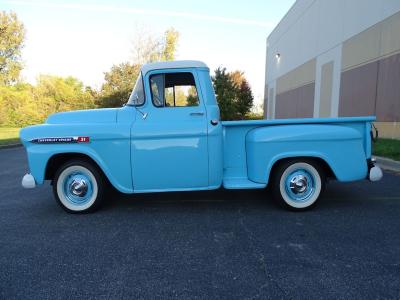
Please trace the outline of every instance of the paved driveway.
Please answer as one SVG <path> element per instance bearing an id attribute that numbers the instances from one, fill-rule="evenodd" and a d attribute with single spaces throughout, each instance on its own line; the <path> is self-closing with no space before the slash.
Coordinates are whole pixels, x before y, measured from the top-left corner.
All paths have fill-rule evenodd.
<path id="1" fill-rule="evenodd" d="M 287 212 L 275 206 L 264 191 L 225 191 L 153 194 L 130 196 L 115 195 L 100 212 L 87 215 L 69 215 L 56 204 L 48 184 L 33 190 L 22 190 L 20 180 L 27 168 L 24 149 L 0 150 L 0 298 L 44 299 L 85 297 L 108 298 L 197 298 L 201 299 L 220 298 L 232 299 L 259 298 L 400 298 L 400 176 L 386 173 L 380 183 L 361 182 L 349 184 L 330 183 L 321 204 L 314 210 L 304 213 Z"/>

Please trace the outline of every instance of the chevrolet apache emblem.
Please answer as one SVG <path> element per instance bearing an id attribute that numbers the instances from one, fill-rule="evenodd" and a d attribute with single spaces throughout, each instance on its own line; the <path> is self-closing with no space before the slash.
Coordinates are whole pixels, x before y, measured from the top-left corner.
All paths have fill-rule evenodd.
<path id="1" fill-rule="evenodd" d="M 90 139 L 89 137 L 46 137 L 44 138 L 40 138 L 32 139 L 30 142 L 34 143 L 43 144 L 64 143 L 87 143 L 91 140 Z"/>

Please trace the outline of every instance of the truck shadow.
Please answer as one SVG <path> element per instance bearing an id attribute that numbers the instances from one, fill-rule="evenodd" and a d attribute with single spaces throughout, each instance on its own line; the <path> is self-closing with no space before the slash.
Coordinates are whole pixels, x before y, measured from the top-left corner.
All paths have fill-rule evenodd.
<path id="1" fill-rule="evenodd" d="M 116 191 L 112 191 L 109 195 L 103 209 L 111 209 L 124 207 L 127 208 L 132 207 L 155 206 L 159 205 L 162 206 L 190 206 L 197 205 L 212 206 L 216 205 L 220 206 L 226 204 L 238 204 L 251 203 L 255 205 L 265 206 L 273 208 L 278 208 L 272 200 L 270 194 L 267 190 L 233 190 L 217 189 L 219 190 L 205 191 L 171 192 L 159 193 L 150 193 L 129 195 L 120 193 Z"/>
<path id="2" fill-rule="evenodd" d="M 111 192 L 105 204 L 103 209 L 108 210 L 118 210 L 156 207 L 183 208 L 193 207 L 206 209 L 216 207 L 223 209 L 224 207 L 228 209 L 233 206 L 248 207 L 269 211 L 285 211 L 273 197 L 269 191 L 265 189 L 261 190 L 230 190 L 221 189 L 209 191 L 175 192 L 136 194 L 132 195 L 122 194 L 116 191 Z M 345 208 L 355 208 L 366 203 L 369 197 L 375 198 L 369 194 L 364 188 L 365 184 L 345 184 L 333 183 L 328 186 L 316 208 L 318 210 L 325 210 Z"/>

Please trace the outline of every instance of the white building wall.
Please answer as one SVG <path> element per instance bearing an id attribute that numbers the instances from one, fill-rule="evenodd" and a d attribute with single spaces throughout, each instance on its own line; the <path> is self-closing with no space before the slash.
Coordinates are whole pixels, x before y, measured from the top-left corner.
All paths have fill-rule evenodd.
<path id="1" fill-rule="evenodd" d="M 332 99 L 332 116 L 337 116 L 340 85 L 341 48 L 344 41 L 397 12 L 400 11 L 400 0 L 297 0 L 293 6 L 270 35 L 267 40 L 266 83 L 269 89 L 276 85 L 276 81 L 282 76 L 295 69 L 313 58 L 317 58 L 316 68 L 314 117 L 318 117 L 318 110 L 321 67 L 324 63 L 330 60 L 334 60 L 334 69 Z M 277 53 L 281 54 L 279 60 L 275 57 Z"/>

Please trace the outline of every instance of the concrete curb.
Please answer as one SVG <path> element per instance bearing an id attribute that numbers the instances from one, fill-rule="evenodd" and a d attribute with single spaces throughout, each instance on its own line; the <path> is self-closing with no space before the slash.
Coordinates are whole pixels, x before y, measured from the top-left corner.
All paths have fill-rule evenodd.
<path id="1" fill-rule="evenodd" d="M 377 164 L 383 169 L 395 172 L 400 172 L 400 162 L 388 158 L 376 156 L 374 156 L 376 159 Z"/>
<path id="2" fill-rule="evenodd" d="M 22 144 L 20 143 L 16 143 L 18 144 L 1 145 L 0 146 L 0 150 L 5 149 L 15 148 L 22 147 Z"/>

